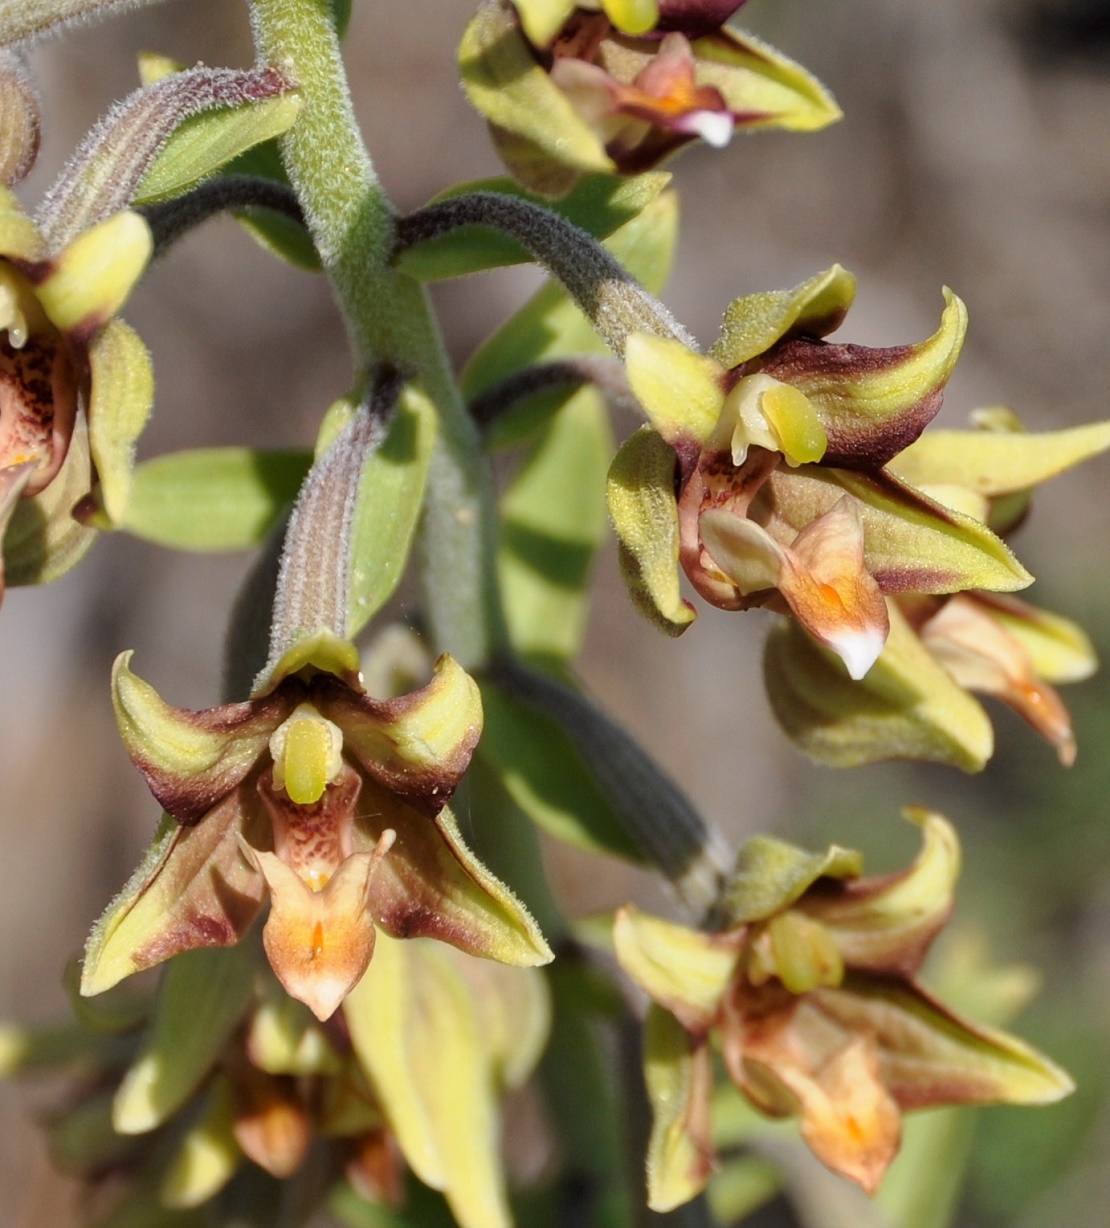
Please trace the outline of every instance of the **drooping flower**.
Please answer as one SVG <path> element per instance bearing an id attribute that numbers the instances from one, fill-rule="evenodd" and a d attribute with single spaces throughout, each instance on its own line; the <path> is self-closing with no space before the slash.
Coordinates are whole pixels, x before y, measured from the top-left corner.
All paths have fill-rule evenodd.
<path id="1" fill-rule="evenodd" d="M 93 532 L 73 518 L 73 509 L 99 479 L 107 502 L 115 503 L 130 459 L 130 447 L 149 413 L 153 388 L 149 360 L 139 337 L 116 316 L 150 260 L 152 244 L 149 228 L 137 213 L 123 210 L 81 234 L 54 253 L 8 189 L 0 187 L 0 498 L 7 514 L 0 584 L 45 582 L 68 570 L 91 544 Z"/>
<path id="2" fill-rule="evenodd" d="M 618 961 L 652 999 L 645 1038 L 645 1069 L 655 1117 L 648 1159 L 649 1205 L 665 1211 L 693 1197 L 707 1182 L 715 1161 L 710 1133 L 711 1043 L 717 1043 L 730 1079 L 756 1108 L 769 1115 L 798 1117 L 805 1142 L 827 1166 L 873 1193 L 898 1149 L 903 1111 L 936 1105 L 999 1102 L 1029 1104 L 1056 1101 L 1073 1088 L 1067 1075 L 1042 1055 L 1004 1033 L 963 1021 L 930 996 L 914 979 L 932 942 L 950 915 L 959 862 L 959 846 L 951 824 L 934 814 L 914 810 L 907 815 L 923 827 L 923 849 L 913 866 L 901 873 L 863 879 L 859 855 L 833 845 L 825 854 L 811 854 L 762 836 L 746 844 L 723 906 L 727 928 L 715 933 L 693 931 L 626 907 L 617 914 L 614 937 Z"/>
<path id="3" fill-rule="evenodd" d="M 610 470 L 609 503 L 621 546 L 624 571 L 636 601 L 661 627 L 677 635 L 695 615 L 678 591 L 678 566 L 705 600 L 725 610 L 765 607 L 791 614 L 813 639 L 837 655 L 853 680 L 863 678 L 883 649 L 890 627 L 886 596 L 898 594 L 938 594 L 975 588 L 1009 591 L 1031 581 L 1001 541 L 977 520 L 943 505 L 893 476 L 885 467 L 933 419 L 962 344 L 967 318 L 961 301 L 946 291 L 946 306 L 938 333 L 922 343 L 878 349 L 823 340 L 841 323 L 854 296 L 855 279 L 837 266 L 790 291 L 746 296 L 728 308 L 721 338 L 707 357 L 675 341 L 639 333 L 630 337 L 625 355 L 630 384 L 652 423 L 626 442 Z"/>
<path id="4" fill-rule="evenodd" d="M 726 145 L 737 127 L 817 130 L 840 117 L 839 109 L 821 85 L 802 68 L 752 36 L 723 25 L 740 3 L 657 3 L 653 0 L 605 0 L 604 4 L 548 3 L 544 0 L 520 0 L 514 6 L 500 0 L 486 0 L 468 29 L 460 49 L 463 83 L 472 102 L 488 121 L 496 144 L 509 169 L 525 185 L 544 194 L 561 195 L 584 173 L 603 171 L 633 174 L 648 170 L 696 138 L 718 147 Z"/>
<path id="5" fill-rule="evenodd" d="M 127 749 L 167 814 L 149 857 L 98 924 L 89 942 L 81 992 L 98 993 L 128 975 L 194 947 L 235 944 L 250 926 L 268 894 L 271 907 L 262 937 L 271 966 L 289 993 L 307 1003 L 321 1019 L 330 1016 L 369 966 L 377 927 L 398 937 L 433 936 L 471 953 L 525 966 L 545 963 L 551 955 L 534 922 L 514 896 L 469 851 L 446 805 L 469 761 L 481 727 L 481 703 L 475 682 L 449 657 L 441 658 L 431 682 L 412 694 L 379 702 L 362 692 L 353 647 L 339 643 L 333 672 L 298 661 L 275 671 L 251 700 L 198 712 L 171 708 L 129 670 L 129 653 L 117 661 L 113 689 L 118 721 Z"/>

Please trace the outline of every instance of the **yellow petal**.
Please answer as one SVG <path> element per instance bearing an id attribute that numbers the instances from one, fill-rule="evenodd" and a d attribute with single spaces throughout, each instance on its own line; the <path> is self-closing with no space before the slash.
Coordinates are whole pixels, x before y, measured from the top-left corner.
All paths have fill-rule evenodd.
<path id="1" fill-rule="evenodd" d="M 723 384 L 724 369 L 712 359 L 693 352 L 681 342 L 644 333 L 634 333 L 627 340 L 625 359 L 630 387 L 658 432 L 669 443 L 692 439 L 701 444 L 709 439 L 719 419 L 725 400 Z"/>

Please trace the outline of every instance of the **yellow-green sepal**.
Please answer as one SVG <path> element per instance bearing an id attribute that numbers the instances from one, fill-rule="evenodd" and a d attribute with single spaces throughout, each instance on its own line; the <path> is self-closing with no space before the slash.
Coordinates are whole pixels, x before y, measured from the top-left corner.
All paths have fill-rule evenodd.
<path id="1" fill-rule="evenodd" d="M 502 497 L 498 569 L 504 609 L 514 650 L 520 655 L 548 663 L 567 662 L 578 654 L 584 633 L 588 603 L 588 580 L 594 555 L 605 536 L 607 524 L 604 500 L 605 471 L 614 445 L 604 406 L 598 393 L 586 387 L 573 395 L 548 423 Z"/>
<path id="2" fill-rule="evenodd" d="M 676 456 L 669 446 L 651 427 L 642 427 L 621 446 L 608 472 L 607 493 L 609 512 L 618 540 L 621 571 L 634 604 L 656 626 L 673 637 L 681 634 L 697 615 L 692 605 L 681 596 L 679 557 L 679 516 L 674 490 Z"/>
<path id="3" fill-rule="evenodd" d="M 147 1133 L 162 1124 L 188 1101 L 214 1066 L 226 1042 L 243 1017 L 253 997 L 253 971 L 256 955 L 248 943 L 234 947 L 196 950 L 179 955 L 168 965 L 161 985 L 155 1015 L 142 1049 L 125 1075 L 116 1094 L 113 1107 L 113 1124 L 121 1134 Z"/>
<path id="4" fill-rule="evenodd" d="M 840 119 L 843 113 L 829 91 L 804 67 L 748 32 L 725 27 L 714 34 L 694 40 L 692 47 L 697 64 L 697 79 L 700 86 L 717 86 L 729 110 L 740 115 L 743 129 L 780 128 L 795 131 L 816 131 Z"/>
<path id="5" fill-rule="evenodd" d="M 890 632 L 882 654 L 862 681 L 852 682 L 834 657 L 791 621 L 772 630 L 764 649 L 764 678 L 773 713 L 789 738 L 809 756 L 830 766 L 847 767 L 899 758 L 919 759 L 944 763 L 972 772 L 981 770 L 993 752 L 993 730 L 985 711 L 931 656 L 895 606 L 889 602 Z"/>
<path id="6" fill-rule="evenodd" d="M 661 1214 L 687 1203 L 704 1189 L 714 1169 L 715 1158 L 710 1137 L 710 1096 L 712 1076 L 710 1052 L 705 1042 L 695 1040 L 672 1014 L 652 1002 L 645 1020 L 643 1041 L 645 1086 L 653 1113 L 646 1162 L 648 1207 Z"/>
<path id="7" fill-rule="evenodd" d="M 247 549 L 262 542 L 292 503 L 311 464 L 311 455 L 303 451 L 262 451 L 238 446 L 177 451 L 139 464 L 132 473 L 130 495 L 119 528 L 146 541 L 181 550 L 222 552 Z M 85 521 L 99 524 L 96 513 Z"/>
<path id="8" fill-rule="evenodd" d="M 136 333 L 120 319 L 112 319 L 96 336 L 90 346 L 91 395 L 88 413 L 90 449 L 98 477 L 98 504 L 101 514 L 93 523 L 98 528 L 118 528 L 125 519 L 132 484 L 135 445 L 150 415 L 154 396 L 154 377 L 146 347 Z M 189 515 L 196 516 L 195 504 Z"/>
<path id="9" fill-rule="evenodd" d="M 759 835 L 747 840 L 740 850 L 735 868 L 725 889 L 722 905 L 723 914 L 734 924 L 766 920 L 794 904 L 821 878 L 844 880 L 859 876 L 863 869 L 862 855 L 856 851 L 833 845 L 818 853 L 804 850 L 773 837 Z"/>
<path id="10" fill-rule="evenodd" d="M 148 264 L 153 251 L 153 239 L 148 225 L 138 212 L 123 210 L 80 234 L 50 261 L 49 269 L 35 288 L 38 300 L 54 325 L 62 332 L 86 338 L 110 320 L 122 307 Z"/>
<path id="11" fill-rule="evenodd" d="M 512 174 L 527 187 L 545 196 L 559 196 L 570 190 L 584 174 L 615 170 L 603 143 L 537 61 L 510 7 L 502 4 L 483 4 L 465 31 L 458 54 L 463 88 L 472 104 L 490 124 L 499 150 Z"/>
<path id="12" fill-rule="evenodd" d="M 134 204 L 151 204 L 180 194 L 214 173 L 227 162 L 255 145 L 283 134 L 293 125 L 300 111 L 303 100 L 297 91 L 288 91 L 279 95 L 203 112 L 187 119 L 174 130 L 143 177 L 133 196 Z"/>
<path id="13" fill-rule="evenodd" d="M 943 484 L 959 485 L 991 498 L 1022 492 L 1056 476 L 1110 448 L 1110 420 L 1058 431 L 1040 432 L 985 430 L 960 431 L 933 430 L 923 435 L 890 462 L 890 470 L 913 486 Z"/>
<path id="14" fill-rule="evenodd" d="M 693 352 L 679 341 L 643 333 L 634 333 L 628 338 L 625 359 L 629 384 L 651 422 L 663 439 L 672 444 L 690 440 L 702 445 L 709 439 L 718 421 L 725 400 L 724 369 L 713 359 Z"/>
<path id="15" fill-rule="evenodd" d="M 529 41 L 536 47 L 543 48 L 553 39 L 575 7 L 576 0 L 514 0 L 514 6 L 517 11 L 521 25 Z"/>
<path id="16" fill-rule="evenodd" d="M 754 293 L 734 300 L 725 311 L 720 336 L 710 351 L 710 356 L 726 368 L 734 368 L 765 352 L 778 341 L 792 332 L 819 337 L 835 330 L 843 320 L 855 297 L 857 278 L 838 263 L 790 290 Z"/>
<path id="17" fill-rule="evenodd" d="M 429 205 L 473 192 L 493 192 L 539 203 L 598 238 L 603 240 L 633 218 L 666 188 L 671 179 L 670 173 L 658 172 L 629 177 L 591 174 L 560 200 L 549 202 L 507 177 L 486 179 L 459 185 L 433 198 Z M 462 226 L 404 249 L 394 262 L 399 270 L 422 281 L 441 280 L 534 259 L 514 238 L 484 226 Z"/>
<path id="18" fill-rule="evenodd" d="M 1035 675 L 1050 683 L 1063 683 L 1081 681 L 1093 675 L 1098 667 L 1098 658 L 1089 636 L 1078 624 L 1067 618 L 1015 599 L 995 599 L 980 597 L 980 601 L 986 601 L 991 617 L 1019 641 L 1029 654 Z"/>
<path id="19" fill-rule="evenodd" d="M 701 932 L 642 912 L 630 904 L 618 910 L 614 919 L 613 938 L 616 957 L 622 968 L 650 997 L 679 1019 L 687 1030 L 705 1033 L 716 1017 L 723 995 L 737 967 L 739 947 L 734 934 Z"/>

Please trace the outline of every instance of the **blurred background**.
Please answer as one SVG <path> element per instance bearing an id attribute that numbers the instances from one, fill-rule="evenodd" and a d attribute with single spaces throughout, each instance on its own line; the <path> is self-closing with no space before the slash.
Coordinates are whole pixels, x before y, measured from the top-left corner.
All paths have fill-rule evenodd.
<path id="1" fill-rule="evenodd" d="M 860 276 L 861 290 L 843 338 L 874 345 L 920 340 L 935 329 L 947 283 L 969 303 L 972 330 L 942 414 L 954 426 L 979 404 L 1010 404 L 1033 429 L 1075 425 L 1110 413 L 1110 18 L 1102 0 L 751 0 L 740 21 L 813 70 L 835 93 L 847 118 L 817 136 L 759 135 L 738 139 L 726 153 L 688 152 L 674 165 L 685 211 L 669 306 L 708 345 L 725 304 L 743 292 L 789 286 L 838 260 Z M 769 829 L 816 847 L 831 839 L 861 848 L 876 871 L 906 863 L 916 843 L 897 811 L 913 801 L 944 811 L 959 825 L 967 856 L 954 928 L 1004 962 L 1021 961 L 1041 971 L 1042 991 L 1015 1029 L 1072 1069 L 1081 1090 L 1054 1109 L 979 1111 L 969 1182 L 956 1222 L 962 1228 L 1051 1228 L 1100 1222 L 1110 1198 L 1110 690 L 1102 679 L 1068 689 L 1080 750 L 1070 772 L 1017 719 L 997 708 L 998 755 L 981 777 L 896 765 L 839 774 L 809 766 L 775 729 L 762 689 L 759 648 L 770 616 L 706 611 L 680 642 L 658 638 L 625 599 L 611 550 L 601 557 L 582 677 L 731 836 Z M 134 647 L 136 669 L 172 703 L 203 708 L 219 699 L 222 631 L 249 557 L 174 555 L 120 536 L 100 542 L 81 568 L 50 588 L 9 592 L 0 621 L 0 1019 L 47 1020 L 67 1011 L 59 973 L 146 848 L 158 811 L 118 744 L 106 684 L 115 654 Z M 350 382 L 348 355 L 325 285 L 268 257 L 230 220 L 215 221 L 180 244 L 145 280 L 125 312 L 150 347 L 159 384 L 154 418 L 140 445 L 140 457 L 198 445 L 310 446 L 320 413 Z M 410 209 L 454 182 L 499 172 L 482 124 L 458 93 L 453 56 L 473 0 L 358 0 L 346 48 L 357 110 L 381 176 L 399 209 Z M 19 193 L 33 206 L 93 120 L 137 83 L 135 54 L 152 49 L 186 62 L 248 64 L 252 58 L 245 3 L 178 0 L 43 44 L 30 54 L 46 115 L 41 162 Z M 1037 580 L 1032 600 L 1081 621 L 1110 658 L 1110 462 L 1104 459 L 1043 490 L 1016 547 Z M 78 1219 L 74 1191 L 52 1173 L 35 1119 L 51 1102 L 39 1089 L 0 1085 L 0 1228 L 64 1228 Z M 451 353 L 458 363 L 539 284 L 532 270 L 514 269 L 436 288 Z M 557 851 L 550 870 L 574 912 L 613 907 L 630 896 L 664 907 L 653 885 L 621 867 Z M 782 1206 L 760 1223 L 790 1224 Z"/>

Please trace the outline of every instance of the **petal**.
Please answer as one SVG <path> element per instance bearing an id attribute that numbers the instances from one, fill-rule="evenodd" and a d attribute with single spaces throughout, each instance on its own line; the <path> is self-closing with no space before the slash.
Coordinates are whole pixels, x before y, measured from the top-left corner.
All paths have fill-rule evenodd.
<path id="1" fill-rule="evenodd" d="M 481 730 L 482 716 L 480 691 L 472 678 L 447 654 L 438 659 L 432 680 L 421 689 L 396 699 L 378 700 L 360 694 L 323 674 L 312 688 L 313 699 L 320 711 L 343 730 L 345 754 L 374 780 L 426 813 L 435 813 L 449 799 L 468 764 Z"/>
<path id="2" fill-rule="evenodd" d="M 955 829 L 943 816 L 913 807 L 904 812 L 906 818 L 922 827 L 922 848 L 912 866 L 903 872 L 878 877 L 858 878 L 843 883 L 824 883 L 801 899 L 794 907 L 819 921 L 833 937 L 845 963 L 853 969 L 907 976 L 917 971 L 935 937 L 952 913 L 954 888 L 960 871 L 960 847 Z"/>
<path id="3" fill-rule="evenodd" d="M 135 444 L 150 415 L 154 394 L 154 379 L 149 357 L 142 341 L 122 320 L 112 318 L 93 340 L 89 350 L 91 387 L 88 413 L 90 446 L 100 485 L 100 499 L 109 527 L 119 526 L 125 518 L 134 465 Z"/>
<path id="4" fill-rule="evenodd" d="M 153 252 L 153 242 L 149 226 L 138 213 L 124 210 L 82 233 L 50 262 L 49 271 L 37 287 L 37 294 L 44 309 L 58 330 L 83 340 L 87 339 L 120 310 L 147 266 Z"/>
<path id="5" fill-rule="evenodd" d="M 916 439 L 939 410 L 945 386 L 955 366 L 966 333 L 967 313 L 962 301 L 945 288 L 946 305 L 938 332 L 921 344 L 881 348 L 832 344 L 800 338 L 783 343 L 760 368 L 764 373 L 801 390 L 814 405 L 830 440 L 824 463 L 849 468 L 878 469 Z"/>
<path id="6" fill-rule="evenodd" d="M 1098 669 L 1098 659 L 1090 639 L 1083 629 L 1071 620 L 1038 608 L 1016 598 L 995 594 L 977 593 L 974 597 L 975 602 L 990 613 L 991 617 L 1022 643 L 1030 657 L 1036 674 L 1051 682 L 1074 682 L 1089 678 Z"/>
<path id="7" fill-rule="evenodd" d="M 576 0 L 514 0 L 514 5 L 527 38 L 536 47 L 545 47 L 551 42 L 575 7 Z"/>
<path id="8" fill-rule="evenodd" d="M 268 834 L 265 817 L 249 809 L 258 803 L 250 797 L 252 783 L 240 785 L 241 797 L 230 795 L 207 815 L 204 823 L 184 828 L 167 817 L 144 861 L 96 924 L 87 942 L 80 992 L 86 996 L 102 992 L 133 973 L 153 966 L 175 955 L 198 947 L 234 945 L 246 933 L 262 905 L 264 881 L 241 856 L 238 842 L 244 814 L 249 814 L 248 835 L 261 846 Z"/>
<path id="9" fill-rule="evenodd" d="M 734 300 L 725 311 L 720 336 L 709 354 L 726 368 L 733 369 L 767 351 L 780 340 L 793 336 L 823 337 L 840 326 L 855 296 L 857 282 L 853 274 L 837 264 L 818 274 L 790 290 L 754 293 Z"/>
<path id="10" fill-rule="evenodd" d="M 633 333 L 627 340 L 625 356 L 629 385 L 655 428 L 667 443 L 679 450 L 694 444 L 703 444 L 710 438 L 721 414 L 725 398 L 724 369 L 712 359 L 695 353 L 678 341 L 645 333 Z"/>
<path id="11" fill-rule="evenodd" d="M 235 1071 L 233 1136 L 245 1155 L 276 1179 L 287 1179 L 299 1168 L 313 1139 L 313 1130 L 306 1110 L 295 1090 L 292 1081 L 272 1077 L 245 1064 Z"/>
<path id="12" fill-rule="evenodd" d="M 716 1164 L 709 1119 L 712 1072 L 710 1049 L 704 1041 L 696 1043 L 674 1017 L 653 1004 L 649 1008 L 644 1030 L 644 1075 L 648 1098 L 652 1108 L 652 1126 L 646 1161 L 649 1208 L 663 1214 L 691 1200 L 704 1189 Z"/>
<path id="13" fill-rule="evenodd" d="M 721 999 L 736 969 L 739 955 L 740 936 L 736 932 L 715 934 L 696 931 L 641 912 L 630 904 L 618 911 L 614 919 L 613 938 L 616 956 L 624 971 L 654 1000 L 671 1012 L 688 1031 L 704 1034 L 715 1020 Z"/>
<path id="14" fill-rule="evenodd" d="M 855 879 L 862 873 L 863 863 L 861 853 L 832 844 L 824 853 L 812 853 L 771 837 L 759 835 L 747 840 L 740 849 L 735 870 L 726 888 L 722 906 L 728 919 L 736 924 L 766 920 L 795 903 L 819 880 Z"/>
<path id="15" fill-rule="evenodd" d="M 321 891 L 314 891 L 274 854 L 244 849 L 244 856 L 251 854 L 270 891 L 271 911 L 262 934 L 268 960 L 289 995 L 305 1003 L 321 1021 L 330 1017 L 365 972 L 374 950 L 375 932 L 368 905 L 372 877 L 391 841 L 387 830 L 374 853 L 357 853 L 347 857 Z"/>
<path id="16" fill-rule="evenodd" d="M 484 867 L 464 844 L 453 816 L 445 808 L 432 820 L 382 794 L 367 783 L 362 800 L 369 816 L 360 820 L 366 830 L 376 821 L 396 830 L 396 843 L 377 871 L 370 889 L 371 909 L 380 926 L 396 937 L 433 937 L 472 954 L 519 966 L 533 966 L 547 963 L 554 957 L 533 919 L 511 890 Z"/>
<path id="17" fill-rule="evenodd" d="M 924 625 L 921 634 L 924 645 L 961 687 L 997 697 L 1010 706 L 1055 748 L 1062 763 L 1069 767 L 1075 760 L 1076 748 L 1069 712 L 1057 692 L 1036 673 L 1031 654 L 1022 640 L 994 617 L 990 607 L 968 595 L 960 594 L 948 600 L 938 613 Z"/>
<path id="18" fill-rule="evenodd" d="M 859 512 L 853 500 L 842 498 L 826 513 L 804 528 L 790 548 L 782 546 L 754 522 L 721 510 L 705 512 L 698 523 L 703 542 L 724 574 L 745 594 L 776 587 L 802 625 L 816 639 L 840 657 L 853 680 L 863 678 L 880 654 L 889 629 L 886 603 L 878 586 L 864 566 L 863 531 Z"/>
<path id="19" fill-rule="evenodd" d="M 113 699 L 119 731 L 129 754 L 159 803 L 180 822 L 195 823 L 221 799 L 232 794 L 268 750 L 269 737 L 300 697 L 293 687 L 262 699 L 197 711 L 174 708 L 164 703 L 151 686 L 130 671 L 131 651 L 118 656 L 113 669 Z"/>

